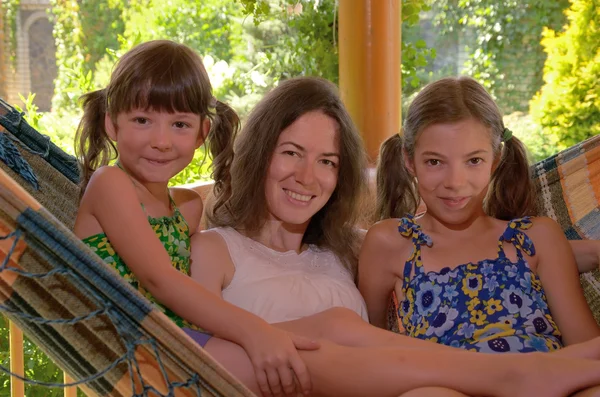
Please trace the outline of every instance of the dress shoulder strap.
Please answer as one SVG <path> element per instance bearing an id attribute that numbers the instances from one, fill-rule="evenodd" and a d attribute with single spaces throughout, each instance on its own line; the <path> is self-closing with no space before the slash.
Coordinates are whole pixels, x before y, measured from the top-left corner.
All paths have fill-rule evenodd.
<path id="1" fill-rule="evenodd" d="M 506 257 L 503 247 L 504 242 L 513 244 L 517 250 L 517 254 L 520 259 L 523 259 L 523 252 L 530 256 L 535 255 L 535 248 L 532 241 L 524 231 L 528 229 L 533 225 L 531 217 L 527 216 L 528 217 L 518 218 L 509 221 L 507 226 L 499 241 L 499 257 Z"/>
<path id="2" fill-rule="evenodd" d="M 405 262 L 403 274 L 403 284 L 402 288 L 405 293 L 411 278 L 412 269 L 414 268 L 415 275 L 423 272 L 423 267 L 421 259 L 421 246 L 424 245 L 431 247 L 432 245 L 432 241 L 430 237 L 422 231 L 420 225 L 416 223 L 413 215 L 407 215 L 400 219 L 398 225 L 398 230 L 401 235 L 405 237 L 410 238 L 413 244 L 413 250 L 411 255 L 407 261 Z"/>

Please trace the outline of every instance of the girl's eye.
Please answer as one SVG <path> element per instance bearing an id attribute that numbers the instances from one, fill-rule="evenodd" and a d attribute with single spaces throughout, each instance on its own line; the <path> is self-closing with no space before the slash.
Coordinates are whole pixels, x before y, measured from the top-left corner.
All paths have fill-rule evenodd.
<path id="1" fill-rule="evenodd" d="M 484 160 L 481 158 L 473 158 L 469 160 L 469 162 L 471 165 L 475 165 L 479 164 Z"/>
<path id="2" fill-rule="evenodd" d="M 144 125 L 148 123 L 148 119 L 143 117 L 136 117 L 132 120 L 136 123 L 139 124 Z"/>
<path id="3" fill-rule="evenodd" d="M 426 161 L 426 164 L 432 166 L 437 166 L 441 163 L 440 160 L 434 159 L 430 159 Z"/>
<path id="4" fill-rule="evenodd" d="M 189 124 L 182 122 L 175 122 L 174 125 L 175 127 L 180 129 L 189 127 Z"/>

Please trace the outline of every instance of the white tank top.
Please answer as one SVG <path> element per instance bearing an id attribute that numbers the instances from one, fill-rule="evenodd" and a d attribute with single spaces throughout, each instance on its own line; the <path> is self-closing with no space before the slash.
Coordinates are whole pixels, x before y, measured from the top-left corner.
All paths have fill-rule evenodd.
<path id="1" fill-rule="evenodd" d="M 308 249 L 299 254 L 294 251 L 280 252 L 269 248 L 241 234 L 234 229 L 228 227 L 210 229 L 219 233 L 225 241 L 236 271 L 230 283 L 222 292 L 224 300 L 255 314 L 270 323 L 289 321 L 312 315 L 334 307 L 344 307 L 354 311 L 368 322 L 366 306 L 364 301 L 353 281 L 351 274 L 331 251 L 321 249 L 311 244 Z"/>

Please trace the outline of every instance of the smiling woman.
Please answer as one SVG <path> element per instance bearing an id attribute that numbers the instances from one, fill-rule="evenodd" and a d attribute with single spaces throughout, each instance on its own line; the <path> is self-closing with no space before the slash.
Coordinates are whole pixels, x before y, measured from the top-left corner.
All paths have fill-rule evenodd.
<path id="1" fill-rule="evenodd" d="M 333 119 L 321 112 L 316 111 L 304 114 L 280 134 L 270 163 L 265 182 L 265 193 L 270 219 L 296 225 L 305 228 L 312 215 L 325 205 L 335 190 L 337 183 L 339 157 L 337 124 Z"/>

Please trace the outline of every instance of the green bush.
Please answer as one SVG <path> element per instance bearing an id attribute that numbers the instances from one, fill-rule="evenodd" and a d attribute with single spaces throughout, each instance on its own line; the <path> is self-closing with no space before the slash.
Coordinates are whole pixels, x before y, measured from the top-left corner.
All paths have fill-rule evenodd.
<path id="1" fill-rule="evenodd" d="M 563 32 L 558 33 L 549 29 L 545 30 L 542 44 L 548 54 L 544 69 L 544 86 L 531 102 L 531 112 L 534 118 L 542 127 L 544 133 L 552 136 L 557 142 L 560 148 L 568 147 L 596 134 L 600 133 L 600 73 L 600 8 L 597 0 L 573 0 L 571 6 L 567 11 L 568 24 Z"/>
<path id="2" fill-rule="evenodd" d="M 514 132 L 512 133 L 523 142 L 527 148 L 532 162 L 537 162 L 546 158 L 558 152 L 555 141 L 551 137 L 544 134 L 541 126 L 532 119 L 531 115 L 521 112 L 515 112 L 504 117 L 504 124 Z"/>

